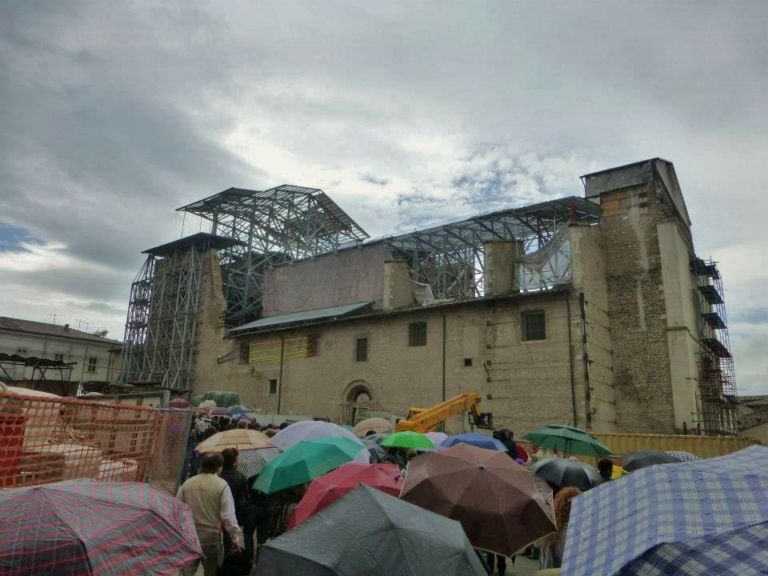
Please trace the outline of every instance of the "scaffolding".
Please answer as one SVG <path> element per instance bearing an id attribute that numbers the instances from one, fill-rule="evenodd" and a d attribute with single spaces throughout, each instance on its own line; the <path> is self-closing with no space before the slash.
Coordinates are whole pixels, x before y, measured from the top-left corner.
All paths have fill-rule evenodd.
<path id="1" fill-rule="evenodd" d="M 470 299 L 484 296 L 484 243 L 495 240 L 521 241 L 525 253 L 521 259 L 519 285 L 522 292 L 530 292 L 547 290 L 570 280 L 570 246 L 564 229 L 569 223 L 593 224 L 599 222 L 600 206 L 592 202 L 578 197 L 568 197 L 520 208 L 506 209 L 472 217 L 461 221 L 388 238 L 383 240 L 390 249 L 391 257 L 405 260 L 409 264 L 412 280 L 430 285 L 435 298 Z"/>
<path id="2" fill-rule="evenodd" d="M 200 233 L 142 252 L 148 255 L 131 287 L 123 350 L 123 383 L 130 385 L 154 386 L 181 391 L 191 390 L 196 331 L 203 278 L 204 255 L 211 249 L 226 250 L 238 242 L 208 234 Z"/>
<path id="3" fill-rule="evenodd" d="M 227 303 L 226 324 L 230 326 L 242 325 L 261 316 L 264 271 L 272 266 L 333 251 L 343 246 L 359 243 L 368 238 L 368 234 L 331 199 L 322 190 L 291 185 L 284 185 L 263 191 L 231 188 L 220 193 L 176 209 L 182 212 L 195 215 L 209 222 L 211 234 L 239 241 L 220 250 L 224 293 Z"/>
<path id="4" fill-rule="evenodd" d="M 735 371 L 729 336 L 722 279 L 716 262 L 697 258 L 692 262 L 692 271 L 696 280 L 695 293 L 699 311 L 698 326 L 700 346 L 699 361 L 699 389 L 698 398 L 699 408 L 698 423 L 705 433 L 712 434 L 733 433 L 737 431 L 737 423 Z"/>

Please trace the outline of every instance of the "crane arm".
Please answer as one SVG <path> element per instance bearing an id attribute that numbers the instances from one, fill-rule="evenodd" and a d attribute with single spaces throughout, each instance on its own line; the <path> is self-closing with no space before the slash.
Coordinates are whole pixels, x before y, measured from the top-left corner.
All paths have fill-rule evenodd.
<path id="1" fill-rule="evenodd" d="M 396 425 L 396 431 L 403 431 L 428 432 L 453 415 L 469 411 L 474 416 L 479 428 L 491 421 L 489 416 L 480 412 L 480 396 L 476 393 L 464 393 L 426 409 L 420 408 L 410 408 L 408 419 L 398 421 Z"/>

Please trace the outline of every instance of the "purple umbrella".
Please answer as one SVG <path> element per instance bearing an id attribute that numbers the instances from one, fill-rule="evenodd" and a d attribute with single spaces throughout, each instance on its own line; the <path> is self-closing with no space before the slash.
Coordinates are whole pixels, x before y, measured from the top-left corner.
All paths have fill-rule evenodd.
<path id="1" fill-rule="evenodd" d="M 494 438 L 477 433 L 470 432 L 462 434 L 450 436 L 441 444 L 441 447 L 451 447 L 462 443 L 471 445 L 480 448 L 499 451 L 506 451 L 507 449 L 505 445 L 500 441 Z"/>

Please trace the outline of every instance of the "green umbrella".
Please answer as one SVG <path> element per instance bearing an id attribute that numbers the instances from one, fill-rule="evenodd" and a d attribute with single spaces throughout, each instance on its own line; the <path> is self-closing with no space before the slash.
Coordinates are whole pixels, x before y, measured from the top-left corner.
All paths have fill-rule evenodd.
<path id="1" fill-rule="evenodd" d="M 352 461 L 359 452 L 365 448 L 351 439 L 343 437 L 324 437 L 311 440 L 301 441 L 287 449 L 278 456 L 268 462 L 254 483 L 253 488 L 264 493 L 269 494 L 294 486 L 306 483 L 348 462 Z"/>
<path id="2" fill-rule="evenodd" d="M 550 450 L 556 450 L 567 455 L 607 456 L 614 452 L 589 433 L 574 427 L 561 425 L 548 425 L 539 428 L 525 435 L 524 439 L 538 445 L 542 448 Z"/>
<path id="3" fill-rule="evenodd" d="M 387 447 L 395 447 L 417 449 L 430 448 L 434 448 L 435 446 L 431 439 L 425 435 L 420 433 L 409 431 L 404 431 L 391 434 L 379 444 L 382 446 Z"/>

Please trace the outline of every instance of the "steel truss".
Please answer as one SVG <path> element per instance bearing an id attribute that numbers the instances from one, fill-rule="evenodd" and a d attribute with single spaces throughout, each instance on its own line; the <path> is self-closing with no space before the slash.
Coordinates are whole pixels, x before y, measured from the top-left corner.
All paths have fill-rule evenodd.
<path id="1" fill-rule="evenodd" d="M 390 248 L 392 256 L 408 261 L 413 280 L 430 285 L 436 298 L 469 299 L 484 296 L 484 243 L 493 240 L 517 240 L 522 242 L 525 255 L 541 254 L 541 258 L 522 258 L 520 285 L 521 291 L 536 291 L 545 290 L 570 279 L 570 246 L 566 238 L 557 235 L 568 223 L 596 223 L 599 219 L 600 206 L 578 197 L 567 197 L 522 208 L 508 209 L 476 216 L 457 222 L 388 238 L 383 240 Z"/>
<path id="2" fill-rule="evenodd" d="M 233 188 L 194 203 L 178 208 L 179 211 L 196 215 L 210 222 L 212 234 L 242 242 L 220 250 L 225 299 L 228 304 L 226 323 L 230 326 L 240 325 L 261 316 L 263 279 L 265 269 L 278 264 L 309 257 L 336 250 L 346 244 L 363 242 L 369 235 L 321 190 L 291 185 L 284 185 L 264 191 Z"/>
<path id="3" fill-rule="evenodd" d="M 205 256 L 211 248 L 223 249 L 232 245 L 233 241 L 206 234 L 198 234 L 146 251 L 148 256 L 131 287 L 123 351 L 123 378 L 125 383 L 135 385 L 157 385 L 170 389 L 183 391 L 191 389 L 192 373 L 199 306 L 204 273 L 203 266 Z"/>

